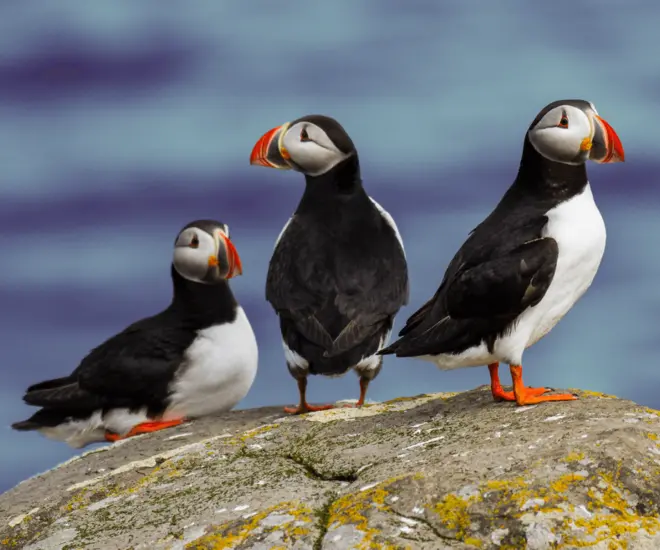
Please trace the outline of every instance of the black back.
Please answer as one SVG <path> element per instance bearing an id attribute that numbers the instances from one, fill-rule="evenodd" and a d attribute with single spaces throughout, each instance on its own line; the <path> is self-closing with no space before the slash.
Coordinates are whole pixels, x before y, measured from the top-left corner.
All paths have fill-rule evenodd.
<path id="1" fill-rule="evenodd" d="M 279 315 L 283 339 L 289 348 L 295 351 L 310 363 L 311 374 L 340 374 L 357 364 L 361 359 L 377 352 L 382 335 L 391 329 L 394 316 L 408 298 L 408 276 L 404 253 L 393 229 L 388 225 L 364 190 L 361 182 L 358 157 L 356 152 L 325 174 L 317 177 L 306 176 L 306 188 L 300 203 L 275 249 L 269 265 L 265 296 Z"/>
<path id="2" fill-rule="evenodd" d="M 170 306 L 157 315 L 138 321 L 90 351 L 70 376 L 43 382 L 29 387 L 24 397 L 26 403 L 44 408 L 26 421 L 13 424 L 14 428 L 23 430 L 56 425 L 68 418 L 83 418 L 95 411 L 123 407 L 134 409 L 146 406 L 150 415 L 160 414 L 166 407 L 168 400 L 168 386 L 181 364 L 184 353 L 196 337 L 198 330 L 233 321 L 236 316 L 237 303 L 226 281 L 215 285 L 208 285 L 185 280 L 172 265 L 173 297 Z"/>
<path id="3" fill-rule="evenodd" d="M 381 352 L 405 356 L 432 355 L 446 353 L 460 353 L 485 341 L 492 352 L 495 340 L 504 333 L 524 310 L 540 302 L 549 286 L 555 271 L 558 254 L 557 242 L 550 238 L 542 238 L 542 232 L 547 222 L 546 213 L 559 204 L 581 193 L 588 184 L 585 165 L 570 165 L 552 161 L 537 153 L 526 133 L 521 161 L 517 177 L 491 214 L 475 228 L 449 264 L 440 287 L 434 296 L 409 318 L 397 341 Z M 560 101 L 549 105 L 540 113 L 530 127 L 534 126 L 548 110 L 568 102 Z"/>

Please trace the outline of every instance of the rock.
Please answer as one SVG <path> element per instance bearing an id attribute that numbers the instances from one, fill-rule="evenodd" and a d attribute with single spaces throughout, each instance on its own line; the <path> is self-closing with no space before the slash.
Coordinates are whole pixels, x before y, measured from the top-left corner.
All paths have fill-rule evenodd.
<path id="1" fill-rule="evenodd" d="M 518 408 L 509 403 L 494 403 L 485 388 L 458 394 L 435 394 L 395 400 L 358 409 L 345 408 L 286 418 L 279 407 L 237 411 L 123 441 L 83 455 L 22 483 L 0 497 L 0 547 L 35 550 L 58 549 L 329 549 L 483 549 L 626 548 L 639 550 L 660 548 L 660 413 L 627 401 L 583 391 L 577 401 Z"/>

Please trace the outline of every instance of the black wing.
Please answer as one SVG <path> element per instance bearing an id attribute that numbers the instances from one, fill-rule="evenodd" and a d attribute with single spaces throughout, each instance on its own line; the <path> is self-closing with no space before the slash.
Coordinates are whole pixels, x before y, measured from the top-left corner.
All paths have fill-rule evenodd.
<path id="1" fill-rule="evenodd" d="M 280 317 L 292 322 L 298 332 L 308 340 L 324 349 L 326 357 L 336 356 L 350 349 L 381 329 L 407 301 L 409 293 L 407 267 L 404 252 L 391 227 L 375 212 L 380 220 L 379 235 L 385 234 L 388 238 L 374 239 L 370 246 L 360 249 L 311 232 L 294 216 L 278 242 L 270 262 L 266 287 L 266 297 Z"/>
<path id="2" fill-rule="evenodd" d="M 497 336 L 503 332 L 524 310 L 539 303 L 545 294 L 551 282 L 555 271 L 558 254 L 557 242 L 551 238 L 540 238 L 525 243 L 512 249 L 505 254 L 476 263 L 463 262 L 460 252 L 450 266 L 436 295 L 410 317 L 400 334 L 401 338 L 386 349 L 382 353 L 394 353 L 398 356 L 411 356 L 446 353 L 456 353 L 485 340 L 491 349 Z"/>
<path id="3" fill-rule="evenodd" d="M 168 385 L 180 363 L 182 354 L 194 338 L 194 332 L 175 327 L 163 328 L 151 318 L 132 325 L 123 331 L 92 350 L 82 361 L 71 376 L 36 384 L 28 388 L 24 401 L 28 404 L 52 409 L 81 410 L 93 410 L 106 407 L 125 407 L 147 406 L 153 409 L 161 408 L 168 395 Z"/>

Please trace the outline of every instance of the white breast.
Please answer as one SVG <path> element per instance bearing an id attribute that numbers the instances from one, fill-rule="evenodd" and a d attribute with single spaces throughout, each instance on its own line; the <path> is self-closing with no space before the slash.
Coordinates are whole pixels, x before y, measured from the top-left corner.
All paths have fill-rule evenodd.
<path id="1" fill-rule="evenodd" d="M 258 360 L 258 350 L 255 335 L 243 309 L 239 306 L 235 322 L 215 326 L 199 331 L 196 339 L 187 351 L 180 373 L 171 386 L 171 403 L 164 416 L 165 419 L 184 416 L 189 418 L 229 410 L 235 406 L 248 392 L 256 376 Z"/>
<path id="2" fill-rule="evenodd" d="M 558 245 L 558 257 L 556 269 L 551 283 L 541 302 L 523 313 L 511 333 L 499 341 L 495 346 L 496 355 L 505 356 L 515 363 L 520 362 L 523 351 L 546 335 L 571 308 L 590 286 L 597 272 L 605 249 L 606 239 L 606 231 L 603 219 L 594 201 L 590 186 L 588 183 L 582 193 L 550 210 L 547 214 L 548 220 L 543 232 L 543 236 L 555 239 Z"/>

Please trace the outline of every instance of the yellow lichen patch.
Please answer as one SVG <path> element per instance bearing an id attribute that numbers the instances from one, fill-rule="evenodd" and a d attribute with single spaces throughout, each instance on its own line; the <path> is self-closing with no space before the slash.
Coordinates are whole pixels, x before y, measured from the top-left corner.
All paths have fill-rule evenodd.
<path id="1" fill-rule="evenodd" d="M 589 498 L 587 506 L 592 515 L 587 518 L 579 518 L 565 521 L 564 528 L 563 548 L 593 546 L 604 541 L 609 542 L 609 549 L 619 549 L 623 550 L 634 547 L 629 545 L 630 537 L 641 531 L 652 536 L 660 533 L 660 518 L 656 515 L 645 516 L 638 514 L 626 497 L 627 491 L 620 479 L 620 465 L 614 473 L 599 473 L 599 489 L 590 488 L 587 494 Z M 576 530 L 585 532 L 589 537 L 588 544 L 576 535 Z"/>
<path id="2" fill-rule="evenodd" d="M 488 513 L 494 517 L 520 518 L 529 511 L 545 514 L 566 512 L 560 506 L 567 506 L 570 510 L 574 506 L 566 501 L 574 489 L 574 485 L 587 479 L 586 475 L 567 473 L 550 482 L 545 486 L 536 486 L 521 476 L 511 479 L 493 480 L 480 484 L 473 493 L 467 497 L 452 493 L 445 495 L 440 502 L 430 506 L 431 511 L 437 515 L 443 527 L 451 532 L 461 542 L 475 546 L 479 540 L 470 529 L 473 522 L 473 513 L 477 517 L 482 516 L 485 508 L 491 511 Z"/>
<path id="3" fill-rule="evenodd" d="M 450 530 L 455 531 L 456 537 L 460 540 L 465 540 L 471 521 L 468 509 L 470 505 L 477 497 L 470 497 L 466 500 L 453 494 L 448 494 L 439 502 L 432 509 L 439 517 L 445 527 Z"/>
<path id="4" fill-rule="evenodd" d="M 63 507 L 65 512 L 70 512 L 82 508 L 86 506 L 88 502 L 86 497 L 89 491 L 89 488 L 83 488 L 70 499 Z"/>
<path id="5" fill-rule="evenodd" d="M 421 474 L 412 475 L 399 476 L 382 481 L 377 485 L 366 490 L 345 495 L 333 502 L 328 513 L 328 530 L 344 525 L 351 525 L 362 534 L 362 539 L 354 548 L 358 550 L 388 550 L 398 548 L 385 542 L 376 540 L 380 530 L 369 525 L 369 519 L 368 510 L 374 508 L 385 513 L 391 508 L 384 502 L 390 494 L 389 489 L 395 483 L 404 479 L 412 480 L 422 478 Z"/>
<path id="6" fill-rule="evenodd" d="M 617 397 L 613 395 L 600 392 L 572 388 L 570 391 L 579 395 L 584 396 L 596 397 L 606 399 L 617 399 Z"/>
<path id="7" fill-rule="evenodd" d="M 660 417 L 660 411 L 654 409 L 648 408 L 643 408 L 644 412 Z"/>
<path id="8" fill-rule="evenodd" d="M 298 502 L 283 502 L 268 508 L 245 520 L 236 522 L 229 522 L 218 526 L 214 526 L 209 533 L 187 544 L 185 550 L 220 550 L 231 549 L 245 542 L 257 531 L 261 534 L 266 534 L 275 531 L 281 532 L 284 542 L 288 546 L 281 546 L 281 548 L 289 547 L 303 537 L 310 533 L 310 527 L 314 520 L 313 511 L 306 506 Z M 261 526 L 262 521 L 272 514 L 279 514 L 283 515 L 281 523 L 275 525 Z"/>
<path id="9" fill-rule="evenodd" d="M 574 462 L 578 462 L 585 459 L 585 454 L 582 452 L 577 453 L 575 452 L 571 452 L 562 460 L 565 462 L 570 463 Z"/>
<path id="10" fill-rule="evenodd" d="M 122 494 L 134 494 L 155 483 L 162 480 L 164 481 L 182 477 L 187 470 L 182 468 L 183 463 L 167 461 L 160 465 L 155 467 L 152 471 L 140 478 L 133 484 L 114 493 L 110 496 L 118 496 Z"/>
<path id="11" fill-rule="evenodd" d="M 518 477 L 508 480 L 497 480 L 486 482 L 482 489 L 482 495 L 487 497 L 489 493 L 497 492 L 497 507 L 508 507 L 512 503 L 517 510 L 521 509 L 528 500 L 545 496 L 545 489 L 541 489 L 536 492 L 532 490 L 523 477 Z"/>
<path id="12" fill-rule="evenodd" d="M 279 427 L 279 424 L 268 424 L 247 431 L 228 440 L 229 443 L 235 445 L 240 444 L 244 444 L 248 440 L 260 435 L 271 431 Z"/>
<path id="13" fill-rule="evenodd" d="M 562 476 L 550 484 L 550 489 L 555 492 L 559 493 L 563 493 L 567 491 L 571 486 L 573 484 L 579 481 L 586 479 L 586 476 L 577 474 L 570 473 Z"/>
<path id="14" fill-rule="evenodd" d="M 95 490 L 90 486 L 81 489 L 63 506 L 66 512 L 84 508 L 93 500 L 98 500 L 109 497 L 116 497 L 139 493 L 148 487 L 162 481 L 168 482 L 174 479 L 181 477 L 195 467 L 196 463 L 193 457 L 184 457 L 177 461 L 167 460 L 151 469 L 152 470 L 131 483 L 126 485 L 114 485 L 101 487 Z"/>

